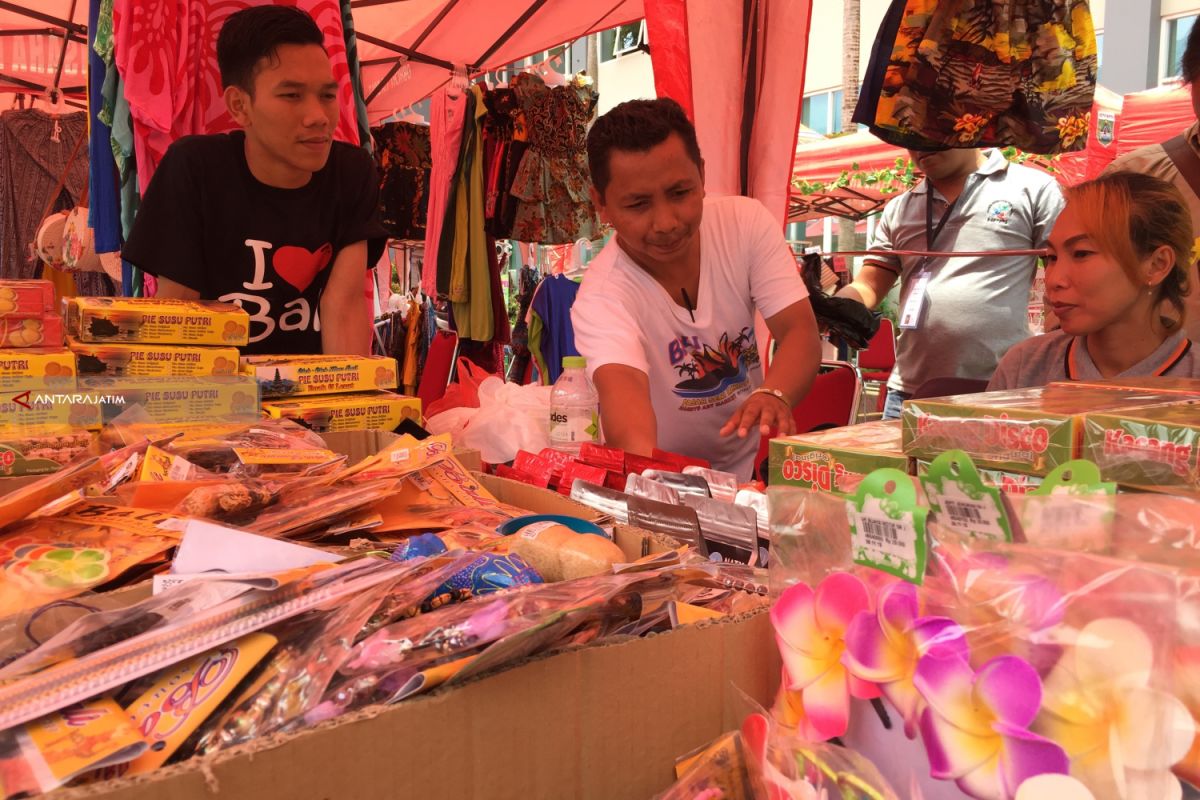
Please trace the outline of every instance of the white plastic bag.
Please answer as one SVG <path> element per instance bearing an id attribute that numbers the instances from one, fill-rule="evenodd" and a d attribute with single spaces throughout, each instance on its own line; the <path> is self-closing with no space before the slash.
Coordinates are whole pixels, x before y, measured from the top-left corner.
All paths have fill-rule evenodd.
<path id="1" fill-rule="evenodd" d="M 536 453 L 549 446 L 549 419 L 551 386 L 508 384 L 495 377 L 482 381 L 479 387 L 480 408 L 470 418 L 457 442 L 463 446 L 479 450 L 483 461 L 494 464 L 511 462 L 520 450 Z"/>

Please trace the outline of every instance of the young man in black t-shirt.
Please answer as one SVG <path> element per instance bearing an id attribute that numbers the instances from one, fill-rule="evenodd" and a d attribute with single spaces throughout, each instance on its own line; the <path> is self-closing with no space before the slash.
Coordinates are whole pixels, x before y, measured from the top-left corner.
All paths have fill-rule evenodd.
<path id="1" fill-rule="evenodd" d="M 159 297 L 238 302 L 251 316 L 249 353 L 308 353 L 369 354 L 371 323 L 365 293 L 365 272 L 381 255 L 387 237 L 377 218 L 379 183 L 373 161 L 365 150 L 332 139 L 339 117 L 337 86 L 319 28 L 305 12 L 291 7 L 259 5 L 230 15 L 218 37 L 217 52 L 227 109 L 242 129 L 228 134 L 183 137 L 168 149 L 148 188 L 123 254 L 126 259 L 159 279 Z"/>

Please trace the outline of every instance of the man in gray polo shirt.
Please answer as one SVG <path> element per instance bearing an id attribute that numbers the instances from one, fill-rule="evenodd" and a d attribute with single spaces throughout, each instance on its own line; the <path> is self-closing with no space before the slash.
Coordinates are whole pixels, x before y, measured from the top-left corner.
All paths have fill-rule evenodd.
<path id="1" fill-rule="evenodd" d="M 1002 356 L 1013 345 L 1029 336 L 1027 309 L 1037 261 L 1036 256 L 926 257 L 871 255 L 867 259 L 852 283 L 837 293 L 876 308 L 898 279 L 901 285 L 897 362 L 889 382 L 885 418 L 898 418 L 902 402 L 931 378 L 956 377 L 988 381 Z M 920 184 L 886 205 L 868 249 L 958 252 L 1035 249 L 1042 247 L 1064 203 L 1056 180 L 1042 171 L 1008 162 L 1000 150 L 952 149 L 935 151 L 909 151 L 917 168 L 927 176 Z"/>

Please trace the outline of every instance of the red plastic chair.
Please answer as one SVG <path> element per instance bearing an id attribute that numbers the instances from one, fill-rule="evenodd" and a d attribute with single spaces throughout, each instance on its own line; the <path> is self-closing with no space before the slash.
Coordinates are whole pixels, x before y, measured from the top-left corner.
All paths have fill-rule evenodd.
<path id="1" fill-rule="evenodd" d="M 417 394 L 421 400 L 423 409 L 427 409 L 433 403 L 443 397 L 450 382 L 459 347 L 459 338 L 457 333 L 452 331 L 438 331 L 430 345 L 423 371 L 419 379 Z"/>
<path id="2" fill-rule="evenodd" d="M 893 325 L 889 319 L 883 318 L 876 334 L 870 341 L 867 348 L 858 352 L 856 361 L 860 380 L 864 383 L 879 383 L 877 411 L 882 412 L 886 401 L 887 393 L 887 383 L 896 364 L 896 349 Z"/>

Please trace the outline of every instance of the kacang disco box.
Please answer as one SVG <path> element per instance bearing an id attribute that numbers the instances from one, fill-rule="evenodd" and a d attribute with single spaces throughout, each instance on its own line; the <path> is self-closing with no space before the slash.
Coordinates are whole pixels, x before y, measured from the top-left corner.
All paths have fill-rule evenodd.
<path id="1" fill-rule="evenodd" d="M 1131 488 L 1160 491 L 1200 493 L 1200 400 L 1137 409 L 1129 412 L 1088 414 L 1085 418 L 1082 456 L 1099 465 L 1103 479 Z"/>
<path id="2" fill-rule="evenodd" d="M 1084 415 L 1091 412 L 1118 411 L 1166 403 L 1179 399 L 1179 395 L 1136 390 L 1099 388 L 1069 384 L 1057 384 L 1049 386 L 988 393 L 906 401 L 902 417 L 904 451 L 909 457 L 931 460 L 947 450 L 964 450 L 979 466 L 1009 472 L 1043 476 L 1058 466 L 1079 456 L 1082 443 Z"/>
<path id="3" fill-rule="evenodd" d="M 787 485 L 846 494 L 854 493 L 865 475 L 878 469 L 888 467 L 908 472 L 909 460 L 902 450 L 902 429 L 899 421 L 873 422 L 771 440 L 769 454 L 770 486 Z"/>
<path id="4" fill-rule="evenodd" d="M 320 396 L 263 402 L 262 409 L 269 417 L 292 419 L 318 433 L 369 430 L 392 431 L 406 419 L 421 421 L 421 402 L 418 398 L 380 391 L 366 393 Z"/>
<path id="5" fill-rule="evenodd" d="M 237 305 L 228 303 L 151 298 L 105 298 L 87 297 L 68 299 L 66 307 L 66 325 L 68 334 L 80 342 L 128 342 L 133 343 L 232 346 L 246 345 L 249 340 L 249 315 Z"/>
<path id="6" fill-rule="evenodd" d="M 68 346 L 75 357 L 80 377 L 96 376 L 115 377 L 198 377 L 220 375 L 233 375 L 238 372 L 239 352 L 235 347 L 214 347 L 80 342 L 73 339 L 68 341 Z"/>
<path id="7" fill-rule="evenodd" d="M 263 399 L 273 399 L 307 395 L 319 395 L 393 389 L 397 387 L 397 362 L 394 358 L 379 356 L 341 356 L 337 355 L 285 356 L 266 355 L 242 357 L 241 362 L 241 373 L 257 379 Z"/>

